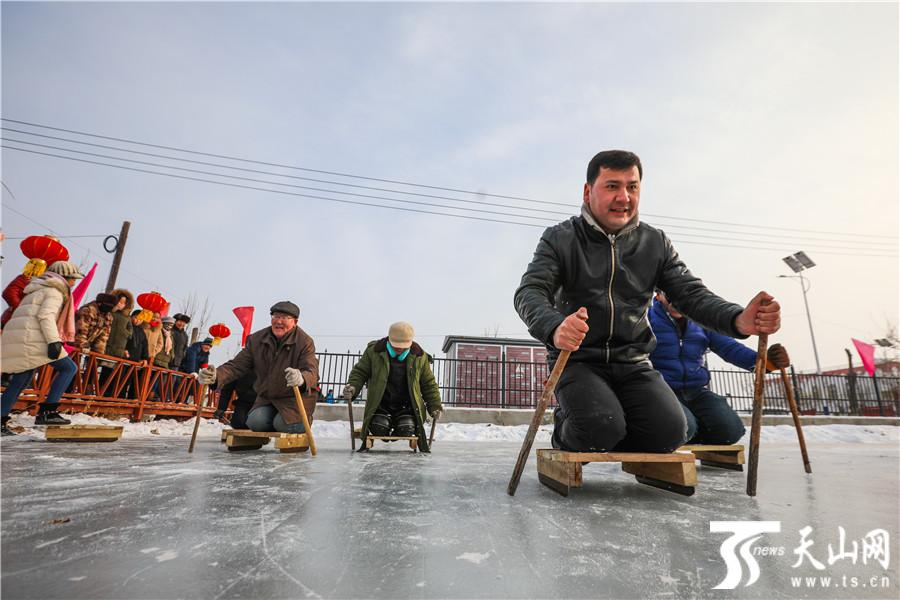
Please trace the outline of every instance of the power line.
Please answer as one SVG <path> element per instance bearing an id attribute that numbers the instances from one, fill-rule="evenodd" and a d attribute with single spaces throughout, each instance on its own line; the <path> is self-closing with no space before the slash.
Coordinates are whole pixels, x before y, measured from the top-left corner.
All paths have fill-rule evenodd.
<path id="1" fill-rule="evenodd" d="M 191 154 L 301 171 L 415 187 L 475 195 L 483 197 L 491 197 L 550 205 L 570 207 L 568 203 L 553 202 L 516 196 L 496 194 L 403 181 L 344 173 L 238 157 L 145 142 L 120 137 L 108 136 L 1 117 L 0 120 L 27 126 L 96 138 Z M 709 220 L 649 213 L 643 213 L 645 216 L 682 221 L 760 229 L 768 231 L 772 230 L 844 236 L 858 236 L 858 233 L 803 229 L 772 226 L 751 225 L 744 223 Z M 898 236 L 874 234 L 869 233 L 865 236 L 892 239 L 897 239 Z M 400 191 L 392 190 L 397 193 L 404 193 Z M 527 210 L 538 210 L 523 207 Z"/>
<path id="2" fill-rule="evenodd" d="M 401 194 L 465 203 L 568 216 L 571 212 L 537 209 L 490 202 L 468 200 L 444 196 L 358 185 L 291 175 L 257 169 L 249 169 L 205 161 L 200 161 L 162 154 L 146 152 L 113 146 L 30 132 L 2 126 L 2 130 L 66 142 L 175 161 L 300 180 Z M 20 140 L 6 137 L 7 141 L 108 159 L 130 162 L 163 168 L 168 168 L 225 177 L 237 177 L 229 175 L 131 159 Z M 347 195 L 390 201 L 405 202 L 398 199 L 327 189 L 247 178 L 245 180 L 274 185 L 281 185 L 314 191 Z M 794 242 L 808 241 L 806 242 L 850 243 L 850 240 L 838 240 L 826 238 L 781 234 L 766 232 L 758 235 L 775 238 L 786 238 Z M 681 229 L 745 235 L 753 232 L 726 230 L 719 228 L 710 228 L 673 224 L 666 227 Z M 873 246 L 872 250 L 892 250 L 896 244 L 889 242 L 872 241 L 856 239 L 851 243 Z M 476 212 L 535 219 L 540 217 L 533 216 L 471 209 Z M 459 207 L 419 202 L 420 205 L 461 210 Z M 667 220 L 672 217 L 657 216 Z M 890 246 L 890 248 L 880 248 L 876 246 Z M 644 215 L 652 216 L 649 212 Z"/>
<path id="3" fill-rule="evenodd" d="M 546 227 L 543 225 L 478 217 L 398 207 L 393 207 L 343 199 L 330 198 L 281 190 L 275 190 L 253 186 L 231 183 L 169 173 L 165 173 L 121 165 L 117 165 L 73 157 L 53 154 L 9 146 L 4 143 L 3 148 L 74 161 L 138 172 L 158 175 L 173 178 L 208 183 L 230 187 L 315 199 L 358 205 L 393 209 L 402 211 L 453 217 L 464 219 L 519 225 L 541 228 Z"/>
<path id="4" fill-rule="evenodd" d="M 269 171 L 239 167 L 206 161 L 201 161 L 155 153 L 151 153 L 103 144 L 99 144 L 55 136 L 34 133 L 10 128 L 2 127 L 0 129 L 33 136 L 130 153 L 177 161 L 274 176 L 306 181 L 400 194 L 454 201 L 463 203 L 483 205 L 546 213 L 560 215 L 567 215 L 571 212 L 555 210 L 548 210 L 503 204 L 463 199 L 444 196 L 354 184 L 286 174 Z M 36 143 L 6 138 L 10 141 L 74 152 L 80 151 L 49 146 L 45 146 Z M 129 160 L 105 155 L 95 155 L 122 160 Z M 305 188 L 314 190 L 319 188 Z"/>
<path id="5" fill-rule="evenodd" d="M 106 235 L 62 235 L 58 236 L 68 239 L 89 238 L 104 238 L 109 237 L 107 233 Z M 7 237 L 4 239 L 11 240 L 24 240 L 27 236 L 25 237 Z"/>
<path id="6" fill-rule="evenodd" d="M 326 197 L 225 182 L 131 167 L 15 147 L 4 143 L 4 148 L 45 156 L 150 174 L 240 188 L 328 201 L 361 205 L 365 206 L 484 221 L 535 227 L 546 227 L 556 222 L 545 219 L 542 225 L 459 214 L 430 211 Z M 772 245 L 785 243 L 776 241 L 700 235 L 700 234 L 678 232 L 671 238 L 680 244 L 684 243 L 779 252 L 788 251 L 786 244 L 776 248 L 760 246 L 763 244 Z M 302 186 L 193 169 L 92 153 L 28 142 L 26 144 L 50 148 L 72 153 L 153 166 L 165 169 L 170 169 L 244 181 L 295 188 L 308 189 Z M 523 215 L 443 205 L 330 190 L 323 190 L 327 193 L 348 194 L 353 196 L 371 198 L 393 202 L 448 208 L 452 210 L 487 213 L 516 218 L 542 219 L 529 215 Z M 856 250 L 883 251 L 890 251 L 883 248 L 836 247 L 833 242 L 822 249 L 815 244 L 806 244 L 814 247 L 819 254 L 851 254 L 855 256 L 890 257 L 884 254 L 861 254 Z M 692 239 L 709 239 L 736 242 L 749 242 L 757 245 L 748 246 L 690 241 L 680 236 L 688 236 Z M 828 249 L 842 249 L 850 252 L 832 252 Z M 3 142 L 21 142 L 7 139 Z"/>
<path id="7" fill-rule="evenodd" d="M 70 239 L 70 236 L 65 236 L 58 233 L 48 226 L 36 220 L 6 203 L 3 207 L 19 215 L 37 225 L 60 239 Z M 140 275 L 129 270 L 122 268 L 121 270 L 151 285 L 153 289 L 160 290 L 164 288 Z M 111 261 L 100 255 L 96 254 L 89 248 L 77 242 L 72 243 L 86 251 L 87 251 L 89 256 L 93 256 L 101 261 L 111 265 Z M 176 299 L 181 299 L 176 296 Z"/>

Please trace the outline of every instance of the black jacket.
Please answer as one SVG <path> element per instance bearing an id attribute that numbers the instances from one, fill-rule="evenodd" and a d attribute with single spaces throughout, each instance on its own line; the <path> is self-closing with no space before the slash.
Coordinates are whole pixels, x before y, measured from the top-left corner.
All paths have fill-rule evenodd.
<path id="1" fill-rule="evenodd" d="M 533 337 L 548 346 L 550 362 L 554 362 L 559 353 L 552 343 L 553 333 L 567 315 L 575 312 L 582 306 L 587 307 L 589 331 L 579 350 L 571 356 L 570 361 L 636 363 L 647 360 L 656 343 L 646 313 L 658 286 L 684 315 L 705 327 L 732 337 L 745 338 L 734 327 L 734 320 L 743 309 L 740 305 L 730 303 L 710 292 L 701 281 L 688 270 L 663 232 L 643 223 L 629 225 L 616 235 L 608 235 L 587 220 L 583 211 L 583 216 L 573 217 L 545 231 L 515 293 L 514 306 Z"/>
<path id="2" fill-rule="evenodd" d="M 188 337 L 187 332 L 176 327 L 172 329 L 173 355 L 170 364 L 170 368 L 177 370 L 180 368 L 185 355 L 188 344 Z"/>
<path id="3" fill-rule="evenodd" d="M 126 349 L 129 355 L 128 360 L 140 362 L 149 359 L 148 341 L 142 327 L 134 325 L 132 333 L 126 344 Z"/>

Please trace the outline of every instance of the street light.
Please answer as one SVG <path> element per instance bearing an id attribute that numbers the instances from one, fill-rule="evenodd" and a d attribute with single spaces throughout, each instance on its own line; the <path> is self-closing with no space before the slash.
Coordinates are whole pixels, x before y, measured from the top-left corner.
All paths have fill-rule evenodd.
<path id="1" fill-rule="evenodd" d="M 810 332 L 816 364 L 817 373 L 821 375 L 821 370 L 809 307 L 806 294 L 810 287 L 808 279 L 804 278 L 802 272 L 815 266 L 815 263 L 802 251 L 781 259 L 797 274 L 796 276 L 780 275 L 777 277 L 784 278 L 798 278 L 800 279 Z"/>

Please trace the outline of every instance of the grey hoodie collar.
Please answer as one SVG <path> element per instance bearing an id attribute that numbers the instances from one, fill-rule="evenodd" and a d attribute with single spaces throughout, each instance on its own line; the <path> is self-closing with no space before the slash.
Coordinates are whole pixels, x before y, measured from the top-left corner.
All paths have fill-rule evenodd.
<path id="1" fill-rule="evenodd" d="M 605 236 L 615 235 L 618 236 L 629 232 L 638 226 L 639 222 L 639 215 L 637 215 L 624 227 L 617 234 L 610 234 L 604 230 L 600 224 L 596 220 L 590 211 L 587 203 L 582 203 L 581 210 L 581 215 L 590 226 L 595 230 Z"/>

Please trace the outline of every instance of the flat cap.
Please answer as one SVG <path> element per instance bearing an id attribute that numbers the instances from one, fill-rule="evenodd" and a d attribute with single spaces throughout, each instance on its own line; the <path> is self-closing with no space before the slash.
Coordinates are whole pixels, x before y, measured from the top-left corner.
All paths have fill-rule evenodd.
<path id="1" fill-rule="evenodd" d="M 300 309 L 294 302 L 287 301 L 279 301 L 270 308 L 270 314 L 280 313 L 289 315 L 296 319 L 299 319 Z"/>

